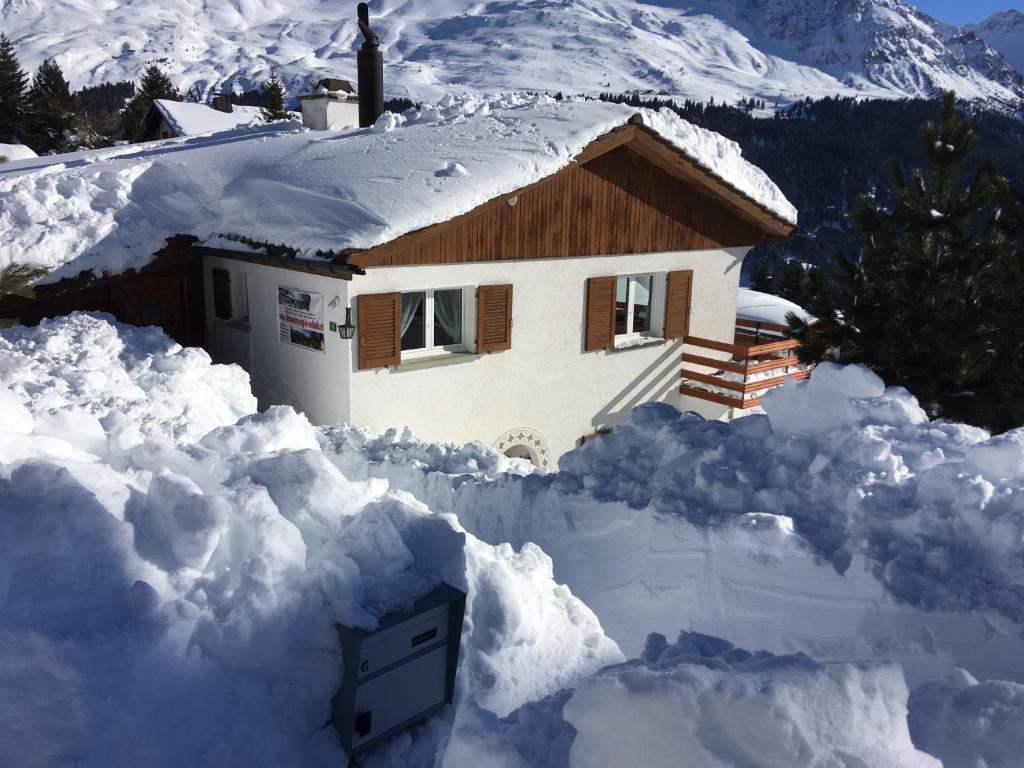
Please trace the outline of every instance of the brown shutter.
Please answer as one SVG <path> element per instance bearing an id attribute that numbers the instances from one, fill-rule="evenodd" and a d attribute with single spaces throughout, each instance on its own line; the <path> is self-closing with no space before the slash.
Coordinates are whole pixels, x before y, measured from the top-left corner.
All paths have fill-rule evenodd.
<path id="1" fill-rule="evenodd" d="M 215 315 L 218 319 L 227 320 L 231 320 L 233 316 L 233 312 L 231 296 L 230 274 L 228 270 L 219 268 L 212 268 L 212 276 L 213 292 Z"/>
<path id="2" fill-rule="evenodd" d="M 585 351 L 614 348 L 615 328 L 615 310 L 616 276 L 588 278 L 587 283 L 585 344 Z"/>
<path id="3" fill-rule="evenodd" d="M 401 353 L 400 328 L 401 324 L 401 293 L 390 293 L 359 295 L 357 299 L 358 313 L 357 321 L 358 337 L 358 364 L 360 369 L 383 367 L 399 364 Z"/>
<path id="4" fill-rule="evenodd" d="M 477 301 L 477 352 L 488 353 L 511 349 L 513 296 L 512 285 L 479 286 Z"/>
<path id="5" fill-rule="evenodd" d="M 682 270 L 668 273 L 667 285 L 665 327 L 665 338 L 669 339 L 682 338 L 689 334 L 689 326 L 691 307 L 693 270 Z"/>

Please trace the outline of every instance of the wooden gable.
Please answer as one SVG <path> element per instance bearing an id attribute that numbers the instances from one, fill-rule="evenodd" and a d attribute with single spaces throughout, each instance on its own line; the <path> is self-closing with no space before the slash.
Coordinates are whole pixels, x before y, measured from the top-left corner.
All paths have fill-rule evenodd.
<path id="1" fill-rule="evenodd" d="M 630 124 L 591 144 L 569 167 L 535 184 L 483 204 L 468 213 L 348 257 L 348 263 L 360 267 L 376 267 L 572 257 L 694 250 L 749 246 L 787 236 L 793 228 L 700 167 L 646 129 Z"/>

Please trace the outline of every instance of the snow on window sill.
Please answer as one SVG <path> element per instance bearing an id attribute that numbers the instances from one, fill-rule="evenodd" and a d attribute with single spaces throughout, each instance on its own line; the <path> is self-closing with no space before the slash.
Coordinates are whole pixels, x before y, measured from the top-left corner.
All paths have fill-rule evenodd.
<path id="1" fill-rule="evenodd" d="M 617 336 L 615 340 L 614 350 L 620 350 L 633 349 L 660 345 L 666 342 L 665 338 L 645 335 L 643 336 L 633 335 L 627 336 Z"/>
<path id="2" fill-rule="evenodd" d="M 400 372 L 419 370 L 469 362 L 481 357 L 483 355 L 466 351 L 460 352 L 448 352 L 426 356 L 416 356 L 402 360 L 395 370 Z"/>

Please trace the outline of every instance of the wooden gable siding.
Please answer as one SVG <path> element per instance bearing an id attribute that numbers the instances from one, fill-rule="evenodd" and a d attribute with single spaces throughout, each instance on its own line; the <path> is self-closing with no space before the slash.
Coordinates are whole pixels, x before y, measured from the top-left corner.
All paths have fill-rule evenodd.
<path id="1" fill-rule="evenodd" d="M 465 215 L 349 257 L 349 263 L 361 267 L 375 267 L 534 259 L 694 250 L 757 245 L 765 237 L 763 229 L 737 215 L 728 205 L 711 197 L 695 182 L 679 179 L 627 145 L 619 146 L 582 164 L 576 164 L 515 194 L 515 205 L 510 205 L 512 194 L 496 199 Z"/>

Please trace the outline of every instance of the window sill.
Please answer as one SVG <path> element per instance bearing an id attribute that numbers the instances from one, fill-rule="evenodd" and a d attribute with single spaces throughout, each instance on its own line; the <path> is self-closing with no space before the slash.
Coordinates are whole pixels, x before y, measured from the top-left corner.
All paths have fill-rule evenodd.
<path id="1" fill-rule="evenodd" d="M 483 356 L 482 354 L 467 352 L 460 352 L 456 353 L 446 353 L 434 356 L 416 357 L 401 361 L 395 369 L 399 372 L 412 371 L 470 362 Z"/>
<path id="2" fill-rule="evenodd" d="M 640 337 L 629 337 L 617 338 L 611 351 L 616 351 L 641 348 L 656 346 L 666 344 L 666 339 L 660 337 L 646 336 Z"/>

